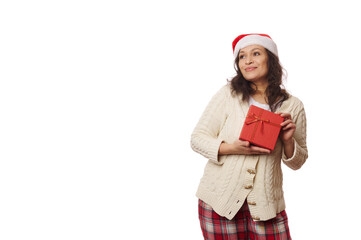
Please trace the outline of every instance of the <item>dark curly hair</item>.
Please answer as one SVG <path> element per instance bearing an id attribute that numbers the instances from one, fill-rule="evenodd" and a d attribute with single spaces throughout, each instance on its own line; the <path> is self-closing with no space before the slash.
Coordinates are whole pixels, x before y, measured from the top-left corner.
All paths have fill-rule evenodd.
<path id="1" fill-rule="evenodd" d="M 285 100 L 289 98 L 289 94 L 283 87 L 282 83 L 283 69 L 279 61 L 279 58 L 267 49 L 266 50 L 268 57 L 268 70 L 267 79 L 269 84 L 266 90 L 267 102 L 270 107 L 273 113 Z M 242 94 L 242 101 L 248 101 L 251 95 L 253 95 L 256 91 L 256 85 L 252 82 L 245 79 L 242 74 L 239 68 L 239 57 L 237 57 L 234 62 L 234 67 L 236 71 L 237 75 L 230 80 L 229 81 L 231 85 L 233 94 Z M 251 88 L 253 84 L 255 88 Z"/>

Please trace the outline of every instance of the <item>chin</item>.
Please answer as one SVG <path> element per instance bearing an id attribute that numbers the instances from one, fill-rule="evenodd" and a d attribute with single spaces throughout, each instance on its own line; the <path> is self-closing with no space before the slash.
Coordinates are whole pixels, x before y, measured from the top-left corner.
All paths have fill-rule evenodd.
<path id="1" fill-rule="evenodd" d="M 257 80 L 257 78 L 253 77 L 251 77 L 247 76 L 249 77 L 244 77 L 246 80 L 252 82 Z"/>
<path id="2" fill-rule="evenodd" d="M 261 80 L 261 79 L 265 79 L 265 76 L 257 76 L 247 75 L 243 75 L 246 80 L 251 82 L 255 82 Z"/>

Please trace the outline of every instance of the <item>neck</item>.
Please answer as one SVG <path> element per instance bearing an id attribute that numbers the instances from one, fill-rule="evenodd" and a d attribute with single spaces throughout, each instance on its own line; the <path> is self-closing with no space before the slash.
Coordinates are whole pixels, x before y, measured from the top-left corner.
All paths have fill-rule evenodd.
<path id="1" fill-rule="evenodd" d="M 253 85 L 252 84 L 252 88 L 256 90 L 255 96 L 256 95 L 265 95 L 265 92 L 268 86 L 268 82 L 266 81 L 258 81 L 256 82 L 256 81 L 254 82 L 255 86 Z"/>

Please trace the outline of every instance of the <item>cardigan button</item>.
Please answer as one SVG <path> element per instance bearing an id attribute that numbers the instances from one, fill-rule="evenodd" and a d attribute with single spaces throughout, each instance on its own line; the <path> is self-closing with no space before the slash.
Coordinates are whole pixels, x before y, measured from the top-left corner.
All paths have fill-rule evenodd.
<path id="1" fill-rule="evenodd" d="M 256 220 L 260 220 L 260 218 L 256 216 L 252 216 L 253 219 Z"/>
<path id="2" fill-rule="evenodd" d="M 248 185 L 243 188 L 247 189 L 250 189 L 254 186 L 250 185 Z"/>
<path id="3" fill-rule="evenodd" d="M 247 201 L 248 205 L 256 205 L 256 202 L 254 202 L 248 201 L 248 203 Z"/>
<path id="4" fill-rule="evenodd" d="M 253 171 L 255 170 L 249 169 L 246 171 L 251 174 L 255 174 L 257 172 Z"/>

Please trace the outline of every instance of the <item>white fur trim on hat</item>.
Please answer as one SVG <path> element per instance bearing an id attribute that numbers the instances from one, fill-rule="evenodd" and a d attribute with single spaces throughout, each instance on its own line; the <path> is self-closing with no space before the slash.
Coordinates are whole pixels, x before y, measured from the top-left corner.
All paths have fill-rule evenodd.
<path id="1" fill-rule="evenodd" d="M 278 52 L 277 47 L 275 43 L 271 38 L 264 36 L 253 34 L 255 35 L 248 35 L 240 39 L 237 43 L 234 49 L 234 57 L 237 58 L 238 54 L 241 49 L 250 45 L 260 45 L 267 49 L 277 56 L 278 56 Z"/>

